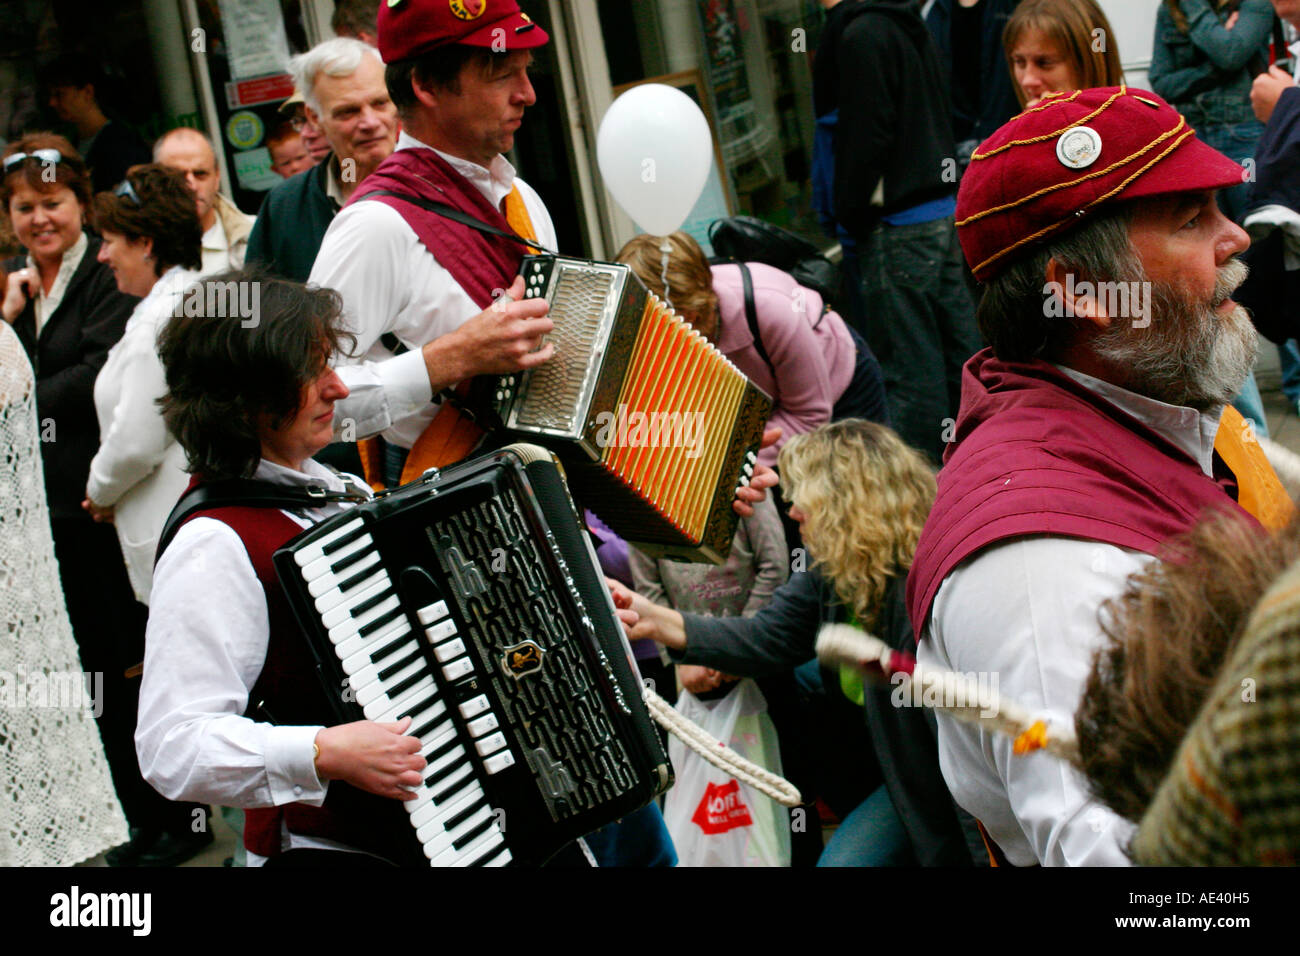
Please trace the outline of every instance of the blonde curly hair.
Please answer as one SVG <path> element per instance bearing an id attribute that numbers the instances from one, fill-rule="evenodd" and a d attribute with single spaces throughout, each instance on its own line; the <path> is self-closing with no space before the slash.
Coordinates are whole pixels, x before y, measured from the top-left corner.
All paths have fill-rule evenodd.
<path id="1" fill-rule="evenodd" d="M 807 516 L 803 525 L 804 541 L 815 566 L 830 580 L 839 598 L 850 607 L 863 627 L 872 629 L 890 579 L 909 570 L 923 526 L 936 496 L 936 479 L 926 459 L 885 426 L 859 419 L 845 419 L 790 438 L 779 453 L 778 465 L 787 499 Z"/>

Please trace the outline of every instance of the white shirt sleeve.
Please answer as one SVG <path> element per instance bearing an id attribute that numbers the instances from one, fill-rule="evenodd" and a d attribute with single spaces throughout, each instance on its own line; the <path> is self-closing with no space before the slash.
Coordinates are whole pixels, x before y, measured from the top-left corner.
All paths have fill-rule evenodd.
<path id="1" fill-rule="evenodd" d="M 182 527 L 156 567 L 151 601 L 136 740 L 141 771 L 146 780 L 168 798 L 249 808 L 275 806 L 296 802 L 320 806 L 328 787 L 315 771 L 313 743 L 320 726 L 275 726 L 243 717 L 252 688 L 264 666 L 270 630 L 265 595 L 239 536 L 228 526 L 212 518 L 197 518 Z"/>
<path id="2" fill-rule="evenodd" d="M 421 274 L 419 258 L 430 256 L 397 211 L 380 202 L 361 202 L 345 208 L 332 222 L 324 238 L 308 283 L 337 291 L 343 299 L 344 327 L 357 338 L 353 354 L 337 356 L 337 370 L 352 394 L 337 404 L 336 433 L 351 419 L 359 437 L 369 437 L 428 407 L 433 394 L 418 342 L 405 342 L 413 350 L 395 357 L 379 341 L 390 332 L 403 339 L 397 318 L 411 302 L 413 279 Z"/>
<path id="3" fill-rule="evenodd" d="M 1094 652 L 1104 640 L 1097 618 L 1102 603 L 1122 592 L 1128 575 L 1145 567 L 1151 556 L 1110 545 L 1075 539 L 1032 537 L 1012 541 L 986 550 L 951 573 L 935 597 L 929 627 L 918 649 L 918 662 L 984 677 L 1003 695 L 1060 726 L 1071 727 Z M 957 803 L 979 820 L 1013 865 L 1128 865 L 1122 848 L 1130 841 L 1134 826 L 1091 798 L 1081 774 L 1049 753 L 1014 756 L 1010 737 L 957 722 L 943 713 L 938 714 L 940 767 Z"/>

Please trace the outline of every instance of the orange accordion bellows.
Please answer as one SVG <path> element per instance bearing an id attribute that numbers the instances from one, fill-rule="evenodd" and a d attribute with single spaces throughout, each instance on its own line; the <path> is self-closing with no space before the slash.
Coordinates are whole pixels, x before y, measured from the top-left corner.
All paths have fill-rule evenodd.
<path id="1" fill-rule="evenodd" d="M 546 339 L 556 345 L 556 357 L 536 370 L 497 378 L 488 397 L 505 430 L 556 450 L 581 501 L 621 536 L 651 556 L 720 563 L 728 556 L 738 519 L 731 506 L 737 490 L 752 475 L 763 430 L 773 402 L 708 341 L 648 290 L 627 266 L 548 256 L 529 256 L 521 265 L 529 297 L 546 297 L 555 329 Z"/>

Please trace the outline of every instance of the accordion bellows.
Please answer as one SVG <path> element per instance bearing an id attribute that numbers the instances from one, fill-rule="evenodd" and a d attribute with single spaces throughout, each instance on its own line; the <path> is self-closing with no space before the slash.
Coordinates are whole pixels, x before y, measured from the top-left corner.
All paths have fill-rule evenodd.
<path id="1" fill-rule="evenodd" d="M 738 518 L 731 507 L 736 491 L 752 475 L 763 430 L 773 402 L 696 330 L 648 291 L 627 266 L 548 256 L 525 257 L 522 267 L 529 297 L 546 297 L 556 329 L 547 339 L 556 345 L 556 357 L 536 370 L 498 378 L 490 399 L 506 430 L 555 449 L 581 499 L 622 537 L 651 556 L 721 563 L 729 553 Z"/>

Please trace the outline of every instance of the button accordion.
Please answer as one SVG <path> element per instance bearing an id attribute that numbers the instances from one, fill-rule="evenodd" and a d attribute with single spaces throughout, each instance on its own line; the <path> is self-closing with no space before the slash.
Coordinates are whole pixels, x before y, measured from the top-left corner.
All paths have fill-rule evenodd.
<path id="1" fill-rule="evenodd" d="M 552 448 L 563 460 L 567 475 L 580 499 L 625 539 L 651 556 L 721 563 L 729 553 L 738 519 L 731 506 L 737 490 L 750 479 L 773 402 L 697 331 L 648 291 L 628 266 L 546 256 L 528 256 L 521 267 L 529 297 L 546 297 L 556 329 L 545 338 L 556 345 L 556 356 L 537 369 L 489 379 L 486 400 L 508 434 Z"/>
<path id="2" fill-rule="evenodd" d="M 432 865 L 538 865 L 572 840 L 643 806 L 672 784 L 671 769 L 646 708 L 637 671 L 591 547 L 552 455 L 537 446 L 514 445 L 420 479 L 308 529 L 275 554 L 275 567 L 310 645 L 339 721 L 395 721 L 409 715 L 427 764 L 416 799 L 404 803 L 416 839 Z"/>

